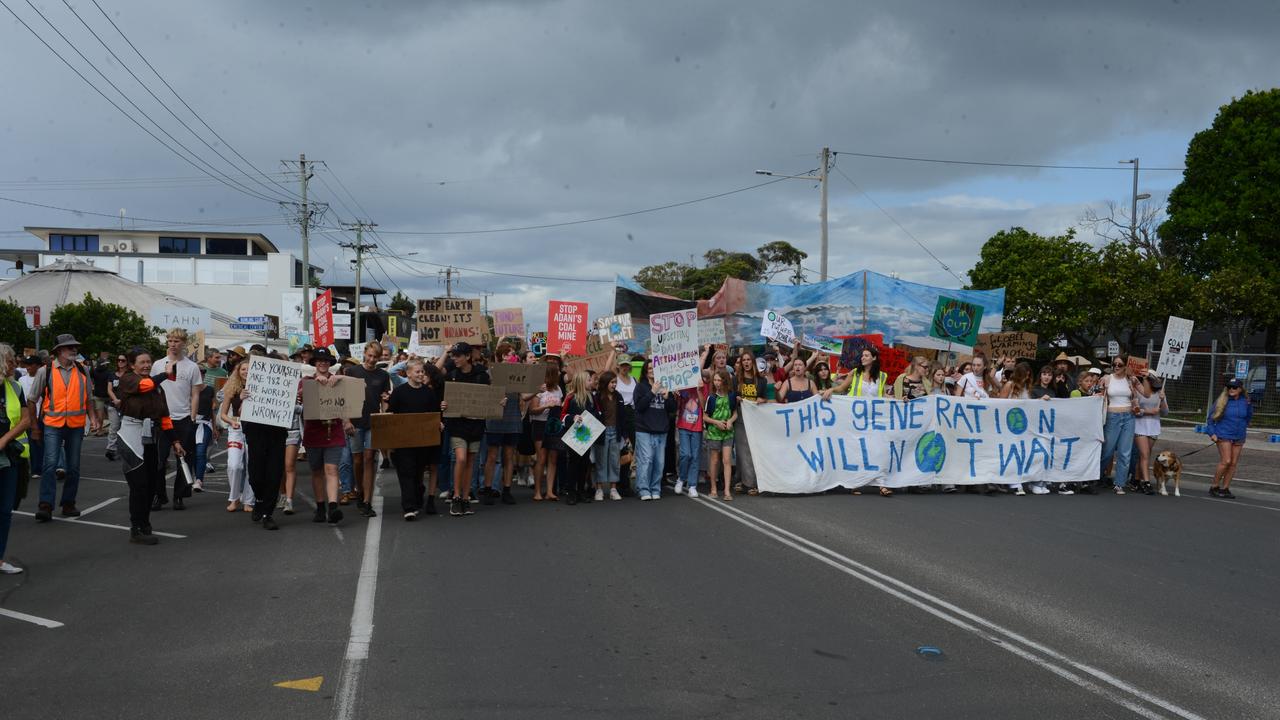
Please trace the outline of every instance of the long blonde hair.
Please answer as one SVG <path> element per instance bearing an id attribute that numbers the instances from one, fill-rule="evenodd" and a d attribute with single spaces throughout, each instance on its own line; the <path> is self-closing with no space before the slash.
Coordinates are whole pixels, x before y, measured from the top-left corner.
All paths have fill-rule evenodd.
<path id="1" fill-rule="evenodd" d="M 237 364 L 230 374 L 224 386 L 223 391 L 224 397 L 229 398 L 237 397 L 244 387 L 245 381 L 240 378 L 240 364 Z M 249 362 L 245 359 L 244 363 Z"/>
<path id="2" fill-rule="evenodd" d="M 1212 420 L 1216 422 L 1221 420 L 1225 412 L 1229 397 L 1228 389 L 1224 387 L 1215 402 L 1212 416 Z"/>
<path id="3" fill-rule="evenodd" d="M 576 403 L 581 407 L 587 407 L 590 401 L 591 396 L 591 392 L 589 388 L 590 376 L 586 371 L 581 371 L 572 377 L 567 388 L 569 394 L 572 394 Z"/>

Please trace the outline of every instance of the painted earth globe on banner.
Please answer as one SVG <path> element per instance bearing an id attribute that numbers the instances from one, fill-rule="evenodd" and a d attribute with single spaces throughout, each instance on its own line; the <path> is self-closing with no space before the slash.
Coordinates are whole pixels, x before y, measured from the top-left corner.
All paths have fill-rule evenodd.
<path id="1" fill-rule="evenodd" d="M 946 446 L 943 437 L 937 433 L 931 431 L 922 435 L 918 441 L 915 451 L 915 461 L 919 470 L 924 473 L 940 473 L 946 460 Z"/>
<path id="2" fill-rule="evenodd" d="M 1016 434 L 1021 434 L 1027 430 L 1028 420 L 1025 411 L 1020 408 L 1012 408 L 1006 416 L 1006 426 L 1011 433 Z"/>
<path id="3" fill-rule="evenodd" d="M 973 323 L 973 319 L 967 308 L 957 305 L 947 309 L 943 317 L 943 320 L 947 335 L 951 337 L 962 338 L 970 332 Z"/>

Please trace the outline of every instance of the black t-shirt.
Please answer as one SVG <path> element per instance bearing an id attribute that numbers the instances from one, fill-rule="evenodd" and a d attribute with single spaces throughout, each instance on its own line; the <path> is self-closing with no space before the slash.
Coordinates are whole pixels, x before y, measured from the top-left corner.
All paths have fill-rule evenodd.
<path id="1" fill-rule="evenodd" d="M 384 370 L 375 368 L 371 371 L 367 370 L 362 366 L 349 366 L 343 371 L 345 376 L 362 379 L 365 381 L 365 400 L 361 417 L 351 421 L 356 428 L 366 429 L 370 427 L 370 415 L 379 411 L 381 403 L 381 395 L 391 390 L 391 380 L 389 374 Z"/>
<path id="2" fill-rule="evenodd" d="M 392 413 L 417 413 L 440 412 L 441 400 L 433 388 L 425 384 L 415 388 L 406 383 L 396 388 L 391 394 L 388 405 L 388 410 Z"/>
<path id="3" fill-rule="evenodd" d="M 99 364 L 94 366 L 91 376 L 93 387 L 93 396 L 100 398 L 108 398 L 107 388 L 116 378 L 115 374 L 109 366 L 105 364 Z"/>
<path id="4" fill-rule="evenodd" d="M 485 420 L 469 418 L 445 418 L 446 428 L 452 436 L 463 438 L 469 442 L 479 441 L 483 436 L 485 429 Z M 489 385 L 491 382 L 488 371 L 474 364 L 470 372 L 464 373 L 456 366 L 449 369 L 445 377 L 446 382 L 468 383 Z"/>
<path id="5" fill-rule="evenodd" d="M 1029 394 L 1031 399 L 1040 399 L 1046 396 L 1052 398 L 1057 397 L 1055 390 L 1052 386 L 1048 387 L 1038 386 L 1031 388 Z"/>
<path id="6" fill-rule="evenodd" d="M 196 412 L 197 415 L 207 419 L 211 419 L 213 415 L 213 403 L 215 396 L 215 391 L 212 385 L 205 385 L 198 397 L 198 404 Z"/>

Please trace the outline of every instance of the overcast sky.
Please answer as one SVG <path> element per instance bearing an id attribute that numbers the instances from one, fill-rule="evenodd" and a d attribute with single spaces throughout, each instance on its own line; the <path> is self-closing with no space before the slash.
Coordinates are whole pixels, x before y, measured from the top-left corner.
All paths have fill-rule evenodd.
<path id="1" fill-rule="evenodd" d="M 417 297 L 438 295 L 437 264 L 463 266 L 460 294 L 493 293 L 489 307 L 523 305 L 536 325 L 549 298 L 587 300 L 595 317 L 611 309 L 614 274 L 632 275 L 642 265 L 697 256 L 713 247 L 747 251 L 781 238 L 810 253 L 806 268 L 818 269 L 818 192 L 813 183 L 797 179 L 671 210 L 552 229 L 490 234 L 417 236 L 386 231 L 457 231 L 547 224 L 604 216 L 690 200 L 759 183 L 756 168 L 795 173 L 815 169 L 819 150 L 1016 163 L 1114 165 L 1118 171 L 1042 170 L 914 163 L 840 155 L 830 183 L 830 272 L 835 277 L 865 268 L 949 287 L 960 283 L 911 239 L 912 235 L 962 277 L 990 234 L 1017 224 L 1048 234 L 1076 225 L 1085 209 L 1128 200 L 1132 176 L 1116 160 L 1138 156 L 1145 167 L 1180 167 L 1191 134 L 1209 125 L 1219 106 L 1248 89 L 1270 88 L 1280 63 L 1280 4 L 1273 2 L 881 2 L 423 2 L 280 2 L 169 0 L 151 3 L 98 1 L 125 34 L 207 123 L 253 164 L 293 190 L 278 161 L 303 153 L 328 164 L 312 183 L 312 195 L 333 204 L 326 225 L 368 215 L 382 232 L 372 282 Z M 0 197 L 98 212 L 187 221 L 251 221 L 279 246 L 298 253 L 301 239 L 276 205 L 209 180 L 144 133 L 75 75 L 6 11 L 0 13 Z M 143 90 L 61 1 L 35 4 L 102 71 L 172 135 L 224 172 L 234 172 Z M 253 172 L 169 95 L 92 3 L 76 0 L 71 6 L 171 108 L 244 172 Z M 0 247 L 33 246 L 19 231 L 24 225 L 110 226 L 114 221 L 0 201 Z M 87 77 L 140 119 L 24 0 L 3 0 Z M 326 236 L 316 236 L 311 253 L 332 279 L 350 282 L 349 259 Z M 1140 190 L 1161 199 L 1179 180 L 1179 172 L 1143 172 Z M 262 195 L 286 192 L 256 175 L 238 180 Z M 564 277 L 593 282 L 506 277 L 478 271 Z"/>

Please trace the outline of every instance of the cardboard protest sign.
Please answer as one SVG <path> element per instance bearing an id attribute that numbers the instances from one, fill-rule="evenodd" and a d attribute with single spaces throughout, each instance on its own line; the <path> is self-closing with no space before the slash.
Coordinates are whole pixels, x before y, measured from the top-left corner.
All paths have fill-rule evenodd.
<path id="1" fill-rule="evenodd" d="M 401 414 L 381 413 L 371 415 L 372 447 L 379 449 L 411 448 L 440 446 L 441 441 L 441 413 L 407 413 Z"/>
<path id="2" fill-rule="evenodd" d="M 1127 367 L 1130 375 L 1137 377 L 1142 377 L 1147 374 L 1149 367 L 1148 361 L 1144 358 L 1133 356 L 1129 356 L 1127 363 Z"/>
<path id="3" fill-rule="evenodd" d="M 727 340 L 724 317 L 718 318 L 706 318 L 698 320 L 698 335 L 699 343 L 703 345 L 709 344 L 720 345 L 727 344 Z"/>
<path id="4" fill-rule="evenodd" d="M 763 337 L 774 340 L 783 345 L 789 347 L 795 344 L 796 337 L 792 323 L 782 314 L 773 310 L 766 310 L 762 320 L 761 333 Z"/>
<path id="5" fill-rule="evenodd" d="M 929 336 L 964 347 L 973 347 L 976 343 L 983 310 L 982 306 L 943 296 L 939 296 L 930 328 Z"/>
<path id="6" fill-rule="evenodd" d="M 588 371 L 597 373 L 612 369 L 609 358 L 614 352 L 610 350 L 605 350 L 583 357 L 565 357 L 564 368 L 567 374 L 571 377 L 579 373 Z"/>
<path id="7" fill-rule="evenodd" d="M 980 333 L 975 351 L 980 348 L 985 352 L 986 357 L 994 359 L 1004 357 L 1027 358 L 1035 358 L 1038 339 L 1036 333 L 1020 332 L 1001 332 L 999 333 Z"/>
<path id="8" fill-rule="evenodd" d="M 604 432 L 604 425 L 590 413 L 584 413 L 567 429 L 562 437 L 563 444 L 581 456 L 585 454 Z"/>
<path id="9" fill-rule="evenodd" d="M 482 312 L 480 301 L 475 299 L 455 298 L 436 298 L 432 299 L 418 299 L 417 304 L 417 321 L 420 341 L 425 343 L 449 345 L 462 341 L 474 344 L 481 344 L 488 334 L 488 322 Z"/>
<path id="10" fill-rule="evenodd" d="M 535 393 L 539 391 L 545 379 L 546 365 L 542 363 L 531 364 L 517 363 L 498 363 L 490 366 L 489 372 L 491 383 L 495 386 L 505 388 L 506 392 Z"/>
<path id="11" fill-rule="evenodd" d="M 587 341 L 587 318 L 588 304 L 584 302 L 551 300 L 549 304 L 548 315 L 548 345 L 547 352 L 563 355 L 571 354 L 578 355 L 586 355 Z"/>
<path id="12" fill-rule="evenodd" d="M 1165 379 L 1179 379 L 1182 373 L 1191 336 L 1194 325 L 1194 321 L 1170 315 L 1155 374 Z"/>
<path id="13" fill-rule="evenodd" d="M 445 418 L 501 419 L 503 414 L 503 402 L 506 392 L 503 387 L 470 383 L 445 381 L 444 386 L 444 400 L 447 404 L 447 409 L 443 414 Z"/>
<path id="14" fill-rule="evenodd" d="M 497 338 L 510 337 L 524 338 L 525 333 L 525 326 L 522 308 L 495 309 L 492 314 L 493 322 L 493 333 Z"/>
<path id="15" fill-rule="evenodd" d="M 596 319 L 593 325 L 596 332 L 604 342 L 611 343 L 623 340 L 634 339 L 634 331 L 630 312 Z"/>
<path id="16" fill-rule="evenodd" d="M 686 309 L 650 315 L 650 326 L 652 353 L 651 358 L 655 384 L 673 390 L 695 387 L 702 385 L 696 309 Z"/>
<path id="17" fill-rule="evenodd" d="M 298 387 L 304 370 L 302 364 L 253 355 L 246 360 L 250 363 L 245 385 L 250 397 L 241 405 L 241 421 L 252 422 L 286 428 L 292 427 Z"/>
<path id="18" fill-rule="evenodd" d="M 918 356 L 923 357 L 931 362 L 937 361 L 939 356 L 943 351 L 931 348 L 922 348 L 907 346 L 900 346 L 902 350 L 906 353 L 909 360 Z"/>
<path id="19" fill-rule="evenodd" d="M 319 294 L 312 302 L 312 336 L 318 346 L 328 346 L 334 342 L 333 323 L 332 290 L 327 288 L 323 293 Z"/>
<path id="20" fill-rule="evenodd" d="M 323 420 L 359 418 L 362 414 L 365 397 L 365 383 L 363 379 L 343 376 L 333 387 L 326 386 L 317 381 L 310 381 L 303 383 L 304 418 L 308 420 Z"/>

